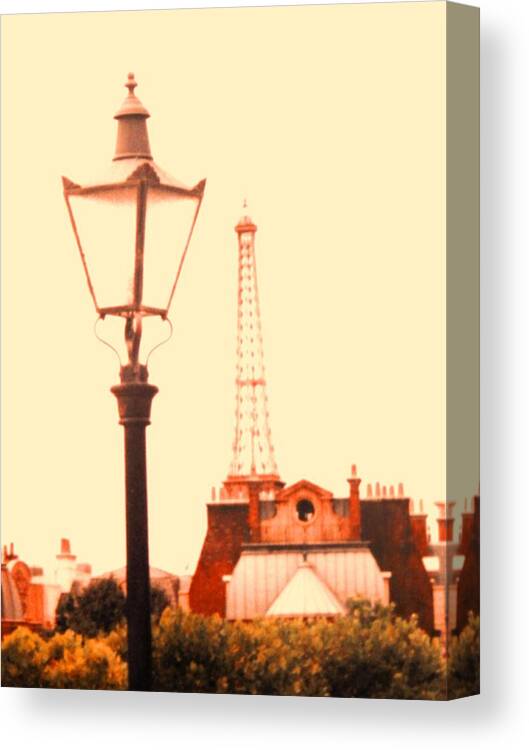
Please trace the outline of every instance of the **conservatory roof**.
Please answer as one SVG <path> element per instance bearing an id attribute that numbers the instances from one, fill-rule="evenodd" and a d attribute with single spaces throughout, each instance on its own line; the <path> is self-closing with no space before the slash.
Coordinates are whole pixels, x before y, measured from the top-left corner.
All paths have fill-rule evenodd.
<path id="1" fill-rule="evenodd" d="M 317 574 L 309 563 L 303 561 L 298 568 L 294 575 L 271 604 L 266 613 L 267 616 L 289 617 L 328 616 L 334 616 L 345 613 L 345 608 L 330 589 Z"/>

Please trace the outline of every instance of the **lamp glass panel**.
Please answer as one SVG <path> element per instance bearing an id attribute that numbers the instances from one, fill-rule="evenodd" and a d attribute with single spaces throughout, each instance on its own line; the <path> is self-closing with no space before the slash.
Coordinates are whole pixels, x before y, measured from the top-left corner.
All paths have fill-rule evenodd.
<path id="1" fill-rule="evenodd" d="M 71 207 L 98 307 L 104 308 L 133 304 L 133 287 L 136 231 L 137 187 L 118 187 L 102 190 L 85 195 L 71 194 L 69 198 Z"/>
<path id="2" fill-rule="evenodd" d="M 199 198 L 192 196 L 184 196 L 160 187 L 149 186 L 148 190 L 145 233 L 144 256 L 143 304 L 165 310 L 167 306 L 191 229 Z"/>

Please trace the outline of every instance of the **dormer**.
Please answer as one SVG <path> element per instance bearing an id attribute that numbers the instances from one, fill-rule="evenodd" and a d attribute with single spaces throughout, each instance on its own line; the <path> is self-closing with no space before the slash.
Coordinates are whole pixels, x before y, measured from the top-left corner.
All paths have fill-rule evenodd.
<path id="1" fill-rule="evenodd" d="M 302 480 L 277 492 L 273 499 L 262 497 L 260 501 L 260 542 L 272 543 L 303 544 L 334 541 L 347 541 L 350 537 L 349 509 L 347 501 L 341 501 L 334 498 L 331 492 L 307 480 Z"/>

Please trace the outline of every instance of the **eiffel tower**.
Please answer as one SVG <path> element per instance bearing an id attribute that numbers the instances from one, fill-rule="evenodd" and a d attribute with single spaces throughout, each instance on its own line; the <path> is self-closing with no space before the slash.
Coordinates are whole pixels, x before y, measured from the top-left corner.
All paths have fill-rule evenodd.
<path id="1" fill-rule="evenodd" d="M 235 227 L 238 240 L 238 289 L 235 430 L 231 465 L 221 493 L 221 500 L 250 500 L 250 526 L 258 527 L 258 498 L 262 499 L 267 492 L 270 496 L 284 485 L 279 476 L 269 423 L 269 419 L 257 277 L 255 246 L 256 225 L 247 213 L 247 205 L 244 201 L 244 214 Z"/>

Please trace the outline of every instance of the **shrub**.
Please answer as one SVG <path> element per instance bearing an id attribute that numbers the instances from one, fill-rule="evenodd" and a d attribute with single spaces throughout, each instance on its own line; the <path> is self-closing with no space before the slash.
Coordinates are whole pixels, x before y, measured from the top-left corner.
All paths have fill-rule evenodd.
<path id="1" fill-rule="evenodd" d="M 48 647 L 46 642 L 37 634 L 24 627 L 19 627 L 2 640 L 2 685 L 13 687 L 41 687 L 41 674 L 48 657 Z"/>
<path id="2" fill-rule="evenodd" d="M 350 615 L 331 621 L 316 619 L 311 621 L 271 619 L 242 623 L 229 623 L 219 618 L 165 611 L 154 637 L 154 689 L 167 691 L 248 693 L 252 694 L 435 699 L 438 695 L 443 674 L 443 663 L 439 645 L 418 628 L 417 619 L 404 620 L 395 616 L 392 608 L 372 607 L 364 601 L 351 604 Z"/>
<path id="3" fill-rule="evenodd" d="M 263 619 L 250 622 L 229 622 L 217 616 L 207 617 L 166 608 L 153 632 L 153 690 L 180 692 L 425 699 L 446 698 L 442 692 L 444 665 L 438 643 L 419 629 L 415 617 L 405 620 L 395 615 L 392 607 L 372 606 L 364 601 L 350 602 L 349 614 L 332 621 L 320 618 L 308 620 Z M 119 689 L 126 687 L 126 627 L 121 623 L 115 630 L 94 640 L 68 630 L 46 640 L 22 627 L 4 639 L 2 669 L 4 685 L 64 688 Z M 453 674 L 466 663 L 462 649 L 476 640 L 465 632 L 451 658 Z"/>
<path id="4" fill-rule="evenodd" d="M 2 685 L 8 687 L 27 687 L 89 689 L 124 689 L 126 685 L 126 666 L 118 654 L 102 640 L 86 639 L 72 631 L 55 635 L 47 641 L 22 626 L 6 637 L 2 644 Z"/>
<path id="5" fill-rule="evenodd" d="M 439 644 L 420 629 L 415 614 L 408 620 L 395 616 L 393 605 L 387 608 L 380 605 L 370 606 L 368 601 L 349 602 L 349 617 L 337 619 L 332 627 L 323 630 L 324 641 L 321 655 L 322 669 L 328 683 L 330 695 L 344 697 L 395 698 L 406 699 L 437 699 L 443 676 L 443 663 Z"/>
<path id="6" fill-rule="evenodd" d="M 448 693 L 450 698 L 459 698 L 479 694 L 480 690 L 480 618 L 470 612 L 468 623 L 462 631 L 458 638 L 453 639 L 450 646 L 447 670 Z"/>
<path id="7" fill-rule="evenodd" d="M 42 686 L 52 688 L 88 689 L 97 690 L 117 690 L 126 688 L 127 676 L 126 665 L 119 656 L 104 640 L 92 639 L 86 639 L 72 631 L 68 631 L 63 634 L 57 634 L 48 642 L 49 656 L 42 672 Z"/>

